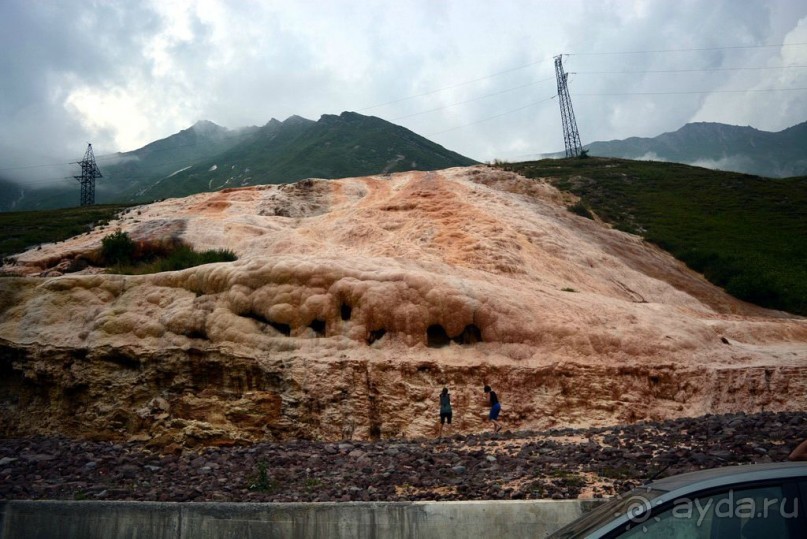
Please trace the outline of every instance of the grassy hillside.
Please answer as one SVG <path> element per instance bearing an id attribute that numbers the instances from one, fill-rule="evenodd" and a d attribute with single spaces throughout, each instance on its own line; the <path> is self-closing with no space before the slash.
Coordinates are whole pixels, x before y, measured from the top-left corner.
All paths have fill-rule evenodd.
<path id="1" fill-rule="evenodd" d="M 325 115 L 317 122 L 294 116 L 283 122 L 273 121 L 257 130 L 251 139 L 158 183 L 133 197 L 138 200 L 180 196 L 227 187 L 291 182 L 310 177 L 337 178 L 416 170 L 431 170 L 476 164 L 472 160 L 449 150 L 404 128 L 375 117 L 346 112 L 339 115 Z"/>
<path id="2" fill-rule="evenodd" d="M 558 188 L 573 192 L 582 198 L 582 205 L 618 228 L 638 234 L 663 248 L 736 297 L 767 307 L 807 316 L 807 177 L 771 179 L 677 164 L 604 158 L 544 160 L 500 166 L 532 178 L 547 177 Z"/>
<path id="3" fill-rule="evenodd" d="M 589 155 L 633 159 L 640 159 L 647 155 L 655 155 L 657 160 L 706 166 L 723 170 L 781 178 L 807 174 L 807 154 L 803 151 L 807 144 L 807 122 L 796 125 L 782 131 L 773 133 L 758 130 L 748 126 L 743 127 L 716 123 L 699 122 L 685 125 L 677 131 L 663 134 L 653 138 L 633 138 L 604 142 L 594 142 L 587 145 Z"/>
<path id="4" fill-rule="evenodd" d="M 115 215 L 126 207 L 118 205 L 97 205 L 95 206 L 70 208 L 38 212 L 6 212 L 0 213 L 0 260 L 42 243 L 50 243 L 64 240 L 91 230 L 95 224 L 113 219 Z"/>

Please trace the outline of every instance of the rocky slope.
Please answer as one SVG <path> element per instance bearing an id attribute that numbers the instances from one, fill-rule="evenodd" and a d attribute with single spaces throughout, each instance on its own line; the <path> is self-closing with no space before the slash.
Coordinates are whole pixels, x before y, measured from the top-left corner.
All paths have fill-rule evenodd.
<path id="1" fill-rule="evenodd" d="M 557 429 L 544 432 L 521 431 L 431 439 L 324 442 L 298 441 L 279 443 L 260 442 L 246 446 L 161 451 L 147 444 L 76 441 L 60 438 L 0 439 L 0 499 L 35 499 L 201 501 L 260 501 L 285 502 L 599 498 L 622 493 L 653 478 L 711 467 L 783 460 L 807 432 L 807 413 L 762 413 L 723 415 L 587 429 Z"/>
<path id="2" fill-rule="evenodd" d="M 489 383 L 501 395 L 506 421 L 522 428 L 602 425 L 715 413 L 802 410 L 807 401 L 807 320 L 743 304 L 717 289 L 664 252 L 631 236 L 566 211 L 571 200 L 547 184 L 483 166 L 331 181 L 305 180 L 292 185 L 250 187 L 173 199 L 133 209 L 107 227 L 18 256 L 12 271 L 29 276 L 0 278 L 0 433 L 5 436 L 55 434 L 99 440 L 146 441 L 157 446 L 223 445 L 251 441 L 405 438 L 434 435 L 437 397 L 443 385 L 452 390 L 456 431 L 465 435 L 486 429 L 481 386 Z M 106 275 L 92 268 L 64 275 L 99 248 L 101 238 L 120 227 L 141 243 L 185 242 L 199 249 L 232 248 L 240 260 L 147 276 Z"/>

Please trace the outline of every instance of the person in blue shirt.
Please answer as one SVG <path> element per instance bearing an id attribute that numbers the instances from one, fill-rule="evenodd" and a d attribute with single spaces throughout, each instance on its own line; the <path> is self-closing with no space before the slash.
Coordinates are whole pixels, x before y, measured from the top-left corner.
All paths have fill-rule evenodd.
<path id="1" fill-rule="evenodd" d="M 487 396 L 490 407 L 489 418 L 493 425 L 493 430 L 494 434 L 499 432 L 501 430 L 501 426 L 498 421 L 498 417 L 501 410 L 501 406 L 498 398 L 496 392 L 492 390 L 490 386 L 486 385 L 484 387 L 484 391 Z"/>

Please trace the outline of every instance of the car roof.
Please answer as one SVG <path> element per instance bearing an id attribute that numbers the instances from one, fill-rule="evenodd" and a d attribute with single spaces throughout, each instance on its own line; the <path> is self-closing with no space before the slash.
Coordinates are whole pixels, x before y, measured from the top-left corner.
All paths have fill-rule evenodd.
<path id="1" fill-rule="evenodd" d="M 807 476 L 807 462 L 776 462 L 770 463 L 729 466 L 690 472 L 656 480 L 649 483 L 645 487 L 669 492 L 682 489 L 691 490 L 756 481 L 794 477 Z"/>
<path id="2" fill-rule="evenodd" d="M 597 519 L 586 524 L 587 528 L 578 529 L 575 533 L 584 532 L 589 535 L 596 530 L 600 537 L 632 521 L 626 509 L 636 508 L 636 503 L 644 499 L 643 505 L 649 510 L 653 507 L 661 506 L 689 496 L 699 496 L 704 493 L 728 490 L 758 481 L 766 482 L 792 478 L 807 477 L 807 462 L 777 462 L 773 463 L 737 465 L 702 470 L 680 474 L 656 480 L 643 485 L 624 495 L 618 496 L 610 502 L 596 509 L 592 513 L 600 512 L 602 517 L 615 508 L 609 506 L 615 503 L 633 502 L 631 506 L 623 506 L 612 515 L 619 515 L 607 522 Z M 559 531 L 568 533 L 573 523 Z M 580 520 L 586 519 L 586 514 Z"/>

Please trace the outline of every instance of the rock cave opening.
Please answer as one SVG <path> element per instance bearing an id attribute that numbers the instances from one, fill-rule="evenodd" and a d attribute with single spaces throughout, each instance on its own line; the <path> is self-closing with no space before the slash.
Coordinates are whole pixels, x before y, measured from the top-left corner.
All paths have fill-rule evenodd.
<path id="1" fill-rule="evenodd" d="M 386 330 L 382 328 L 382 329 L 373 330 L 369 332 L 367 339 L 367 344 L 370 345 L 384 337 L 386 334 Z"/>
<path id="2" fill-rule="evenodd" d="M 107 361 L 125 369 L 132 370 L 139 370 L 141 367 L 141 362 L 139 358 L 127 355 L 123 353 L 114 351 L 101 357 L 102 361 Z"/>
<path id="3" fill-rule="evenodd" d="M 454 337 L 450 337 L 443 326 L 435 324 L 427 327 L 427 346 L 433 348 L 439 348 L 447 346 L 452 342 L 462 345 L 471 345 L 482 341 L 482 337 L 481 330 L 474 324 L 467 325 L 460 334 Z"/>
<path id="4" fill-rule="evenodd" d="M 319 337 L 324 337 L 326 334 L 326 322 L 319 319 L 315 319 L 308 325 L 315 333 Z"/>
<path id="5" fill-rule="evenodd" d="M 352 315 L 352 310 L 351 306 L 346 304 L 342 304 L 340 308 L 340 316 L 343 321 L 349 321 Z"/>
<path id="6" fill-rule="evenodd" d="M 450 344 L 451 340 L 443 326 L 435 324 L 428 327 L 427 330 L 427 346 L 431 348 L 440 348 Z"/>
<path id="7" fill-rule="evenodd" d="M 282 334 L 288 337 L 291 333 L 291 329 L 290 325 L 271 321 L 268 321 L 269 325 Z"/>
<path id="8" fill-rule="evenodd" d="M 266 325 L 270 324 L 270 321 L 266 318 L 259 314 L 251 311 L 239 314 L 240 316 L 252 319 L 261 324 Z"/>
<path id="9" fill-rule="evenodd" d="M 204 329 L 196 329 L 198 330 L 193 330 L 187 333 L 186 336 L 191 339 L 195 339 L 208 340 L 208 335 Z"/>
<path id="10" fill-rule="evenodd" d="M 460 335 L 456 336 L 452 340 L 458 344 L 465 345 L 472 345 L 482 341 L 482 336 L 480 328 L 473 324 L 465 326 L 465 327 Z"/>
<path id="11" fill-rule="evenodd" d="M 291 332 L 291 328 L 290 325 L 272 321 L 262 315 L 249 310 L 248 312 L 242 313 L 240 316 L 252 319 L 264 326 L 269 325 L 285 336 L 290 336 Z"/>
<path id="12" fill-rule="evenodd" d="M 15 371 L 11 362 L 0 361 L 0 403 L 3 403 L 5 410 L 18 404 L 22 390 L 24 378 L 21 372 Z"/>

